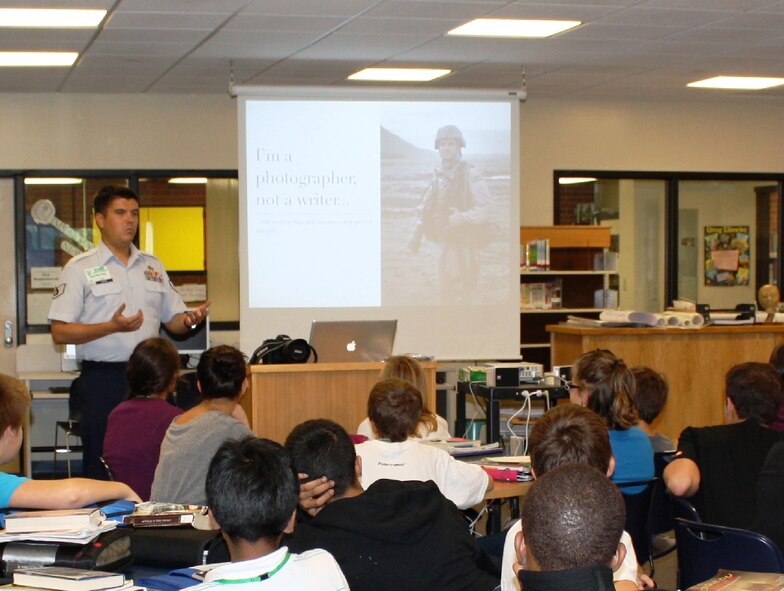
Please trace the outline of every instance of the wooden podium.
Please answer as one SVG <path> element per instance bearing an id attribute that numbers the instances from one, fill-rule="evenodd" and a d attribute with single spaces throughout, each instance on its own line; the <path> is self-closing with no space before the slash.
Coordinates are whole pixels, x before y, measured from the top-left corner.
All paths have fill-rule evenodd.
<path id="1" fill-rule="evenodd" d="M 293 427 L 305 420 L 323 418 L 330 419 L 340 424 L 350 433 L 355 433 L 358 425 L 367 415 L 367 399 L 372 386 L 379 381 L 379 375 L 383 367 L 383 362 L 366 363 L 333 363 L 266 365 L 251 365 L 250 390 L 243 398 L 241 403 L 249 418 L 252 430 L 259 436 L 283 443 Z M 435 362 L 421 362 L 429 380 L 429 391 L 423 394 L 426 404 L 431 410 L 435 410 Z"/>
<path id="2" fill-rule="evenodd" d="M 784 324 L 758 324 L 737 326 L 708 326 L 695 330 L 671 328 L 588 328 L 559 325 L 547 326 L 551 336 L 551 357 L 553 365 L 571 365 L 582 352 L 598 349 L 608 349 L 624 360 L 628 366 L 645 365 L 665 374 L 669 383 L 669 396 L 662 413 L 654 423 L 654 429 L 666 435 L 676 443 L 683 427 L 717 425 L 724 423 L 725 390 L 725 374 L 734 365 L 748 361 L 767 362 L 774 347 L 784 341 Z"/>

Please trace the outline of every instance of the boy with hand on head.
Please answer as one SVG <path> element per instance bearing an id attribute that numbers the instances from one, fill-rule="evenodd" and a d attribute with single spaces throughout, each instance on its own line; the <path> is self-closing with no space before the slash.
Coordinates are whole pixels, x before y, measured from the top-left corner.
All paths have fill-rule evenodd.
<path id="1" fill-rule="evenodd" d="M 83 507 L 97 502 L 120 499 L 141 502 L 139 497 L 127 484 L 81 478 L 72 478 L 57 480 L 36 480 L 0 472 L 0 509 L 14 508 L 35 509 L 69 509 Z M 18 453 L 23 439 L 23 424 L 29 410 L 31 399 L 29 392 L 22 382 L 12 377 L 0 373 L 0 464 L 11 461 Z"/>
<path id="2" fill-rule="evenodd" d="M 198 591 L 231 585 L 232 591 L 240 591 L 306 589 L 320 591 L 341 591 L 349 589 L 342 571 L 330 553 L 320 549 L 311 550 L 298 554 L 290 553 L 287 547 L 280 545 L 284 533 L 291 533 L 294 529 L 298 490 L 297 478 L 290 458 L 280 445 L 271 441 L 250 436 L 240 440 L 228 440 L 222 444 L 211 461 L 206 481 L 207 498 L 212 518 L 220 528 L 228 547 L 232 562 L 215 567 L 206 574 L 204 583 L 191 588 Z"/>
<path id="3" fill-rule="evenodd" d="M 566 404 L 557 406 L 546 413 L 536 422 L 530 434 L 531 460 L 532 473 L 536 479 L 565 464 L 581 464 L 589 466 L 602 473 L 609 479 L 615 467 L 608 431 L 599 415 L 585 407 L 574 404 Z M 639 569 L 631 537 L 623 530 L 619 540 L 625 547 L 625 555 L 613 573 L 616 591 L 632 591 L 646 587 L 654 587 L 655 583 Z M 513 566 L 517 560 L 514 540 L 522 528 L 522 521 L 517 521 L 507 532 L 503 553 L 501 584 L 502 591 L 520 591 L 520 583 L 514 575 Z"/>
<path id="4" fill-rule="evenodd" d="M 587 464 L 564 464 L 545 474 L 534 483 L 524 498 L 521 510 L 522 531 L 516 535 L 515 545 L 518 558 L 516 574 L 524 591 L 609 591 L 613 589 L 613 571 L 623 560 L 626 550 L 620 539 L 625 520 L 625 508 L 620 491 L 604 474 Z"/>

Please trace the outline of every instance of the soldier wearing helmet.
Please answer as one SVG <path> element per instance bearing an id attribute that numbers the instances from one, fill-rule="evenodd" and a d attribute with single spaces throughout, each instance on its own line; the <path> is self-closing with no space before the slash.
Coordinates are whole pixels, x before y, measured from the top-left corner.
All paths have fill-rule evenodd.
<path id="1" fill-rule="evenodd" d="M 441 247 L 438 264 L 438 273 L 442 299 L 454 303 L 468 303 L 477 286 L 478 276 L 477 252 L 487 239 L 488 215 L 491 198 L 489 190 L 480 173 L 473 165 L 463 160 L 462 151 L 467 145 L 460 129 L 454 125 L 444 125 L 437 130 L 434 141 L 434 147 L 439 153 L 441 163 L 434 172 L 433 178 L 417 209 L 418 222 L 408 248 L 413 254 L 418 252 L 423 238 Z"/>

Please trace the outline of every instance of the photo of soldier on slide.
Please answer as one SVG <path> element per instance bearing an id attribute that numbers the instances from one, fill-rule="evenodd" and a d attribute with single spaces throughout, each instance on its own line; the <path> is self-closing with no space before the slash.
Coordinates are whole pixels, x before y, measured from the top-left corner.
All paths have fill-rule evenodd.
<path id="1" fill-rule="evenodd" d="M 508 218 L 509 184 L 508 155 L 484 155 L 482 165 L 492 171 L 490 183 L 481 168 L 462 156 L 470 143 L 460 126 L 450 123 L 433 128 L 433 152 L 413 161 L 413 150 L 402 150 L 402 138 L 382 134 L 382 186 L 382 232 L 408 232 L 392 241 L 381 240 L 393 246 L 382 252 L 383 299 L 387 305 L 414 305 L 427 302 L 454 305 L 491 304 L 501 300 L 505 293 L 505 282 L 493 282 L 509 271 L 500 267 L 510 262 L 507 247 L 510 224 Z M 420 281 L 401 281 L 402 275 L 414 272 L 419 275 Z M 422 170 L 422 161 L 436 161 L 427 174 Z M 401 293 L 401 285 L 409 285 L 410 293 Z M 483 281 L 485 289 L 479 289 Z"/>

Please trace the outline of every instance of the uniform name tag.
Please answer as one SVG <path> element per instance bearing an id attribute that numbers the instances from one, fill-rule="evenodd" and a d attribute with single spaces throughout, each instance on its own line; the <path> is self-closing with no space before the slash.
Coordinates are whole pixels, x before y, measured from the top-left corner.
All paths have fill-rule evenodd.
<path id="1" fill-rule="evenodd" d="M 101 266 L 89 268 L 85 270 L 85 273 L 88 283 L 94 285 L 113 281 L 108 269 L 102 265 Z"/>

